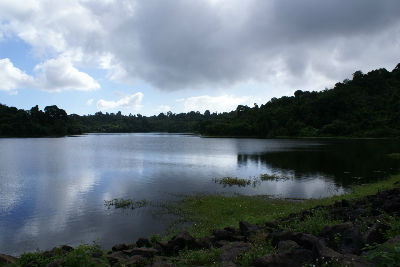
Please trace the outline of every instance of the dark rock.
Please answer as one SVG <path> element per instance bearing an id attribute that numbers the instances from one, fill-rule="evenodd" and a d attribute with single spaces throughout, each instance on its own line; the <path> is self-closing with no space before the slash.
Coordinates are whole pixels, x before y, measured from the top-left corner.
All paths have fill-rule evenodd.
<path id="1" fill-rule="evenodd" d="M 391 228 L 387 225 L 382 223 L 375 223 L 372 227 L 367 230 L 363 236 L 363 240 L 366 244 L 370 244 L 371 245 L 375 243 L 381 244 L 388 240 L 387 239 L 385 235 L 385 232 Z"/>
<path id="2" fill-rule="evenodd" d="M 400 235 L 396 235 L 398 236 L 392 238 L 385 242 L 382 246 L 392 246 L 399 245 L 400 243 Z"/>
<path id="3" fill-rule="evenodd" d="M 219 248 L 224 246 L 225 245 L 229 243 L 229 241 L 223 240 L 219 240 L 221 241 L 217 241 L 214 243 L 215 247 Z"/>
<path id="4" fill-rule="evenodd" d="M 304 265 L 304 263 L 310 263 L 313 259 L 313 254 L 310 250 L 304 249 L 295 249 L 295 250 L 282 253 L 267 255 L 261 257 L 255 260 L 253 264 L 256 267 L 300 267 Z"/>
<path id="5" fill-rule="evenodd" d="M 140 255 L 146 257 L 152 257 L 159 253 L 159 251 L 153 248 L 134 248 L 132 249 L 124 250 L 123 253 L 129 256 Z"/>
<path id="6" fill-rule="evenodd" d="M 294 241 L 290 240 L 286 240 L 284 241 L 280 241 L 278 244 L 278 251 L 281 252 L 290 251 L 295 249 L 299 249 L 301 247 Z"/>
<path id="7" fill-rule="evenodd" d="M 332 226 L 328 226 L 323 229 L 320 235 L 327 241 L 329 246 L 336 249 L 340 252 L 344 254 L 355 254 L 359 255 L 364 245 L 362 237 L 359 231 L 352 223 L 348 222 L 349 223 L 344 223 Z"/>
<path id="8" fill-rule="evenodd" d="M 142 238 L 144 237 L 140 238 L 139 238 L 136 243 L 137 247 L 151 247 L 151 245 L 150 241 L 146 238 Z"/>
<path id="9" fill-rule="evenodd" d="M 240 221 L 239 224 L 240 231 L 242 235 L 247 236 L 249 236 L 257 233 L 261 230 L 260 229 L 257 225 L 249 223 L 250 222 Z"/>
<path id="10" fill-rule="evenodd" d="M 193 249 L 198 248 L 198 243 L 197 243 L 195 238 L 188 233 L 189 232 L 184 231 L 173 237 L 168 243 L 168 245 L 174 249 L 174 251 L 177 251 L 186 248 Z"/>
<path id="11" fill-rule="evenodd" d="M 135 255 L 131 257 L 124 262 L 125 265 L 123 266 L 133 267 L 138 266 L 142 266 L 146 263 L 147 259 L 142 256 L 138 255 Z"/>
<path id="12" fill-rule="evenodd" d="M 124 243 L 120 243 L 122 244 L 117 244 L 112 247 L 112 251 L 121 251 L 126 250 L 131 248 L 126 244 Z"/>
<path id="13" fill-rule="evenodd" d="M 101 258 L 103 255 L 104 254 L 100 251 L 94 251 L 96 252 L 92 252 L 91 255 L 93 258 Z"/>
<path id="14" fill-rule="evenodd" d="M 14 257 L 9 255 L 4 254 L 0 254 L 0 266 L 4 265 L 5 264 L 15 264 L 17 262 L 17 258 Z"/>
<path id="15" fill-rule="evenodd" d="M 220 256 L 220 261 L 223 262 L 235 261 L 238 255 L 249 250 L 252 246 L 251 244 L 243 242 L 231 242 L 233 243 L 228 243 L 221 247 L 222 252 Z"/>
<path id="16" fill-rule="evenodd" d="M 195 239 L 196 245 L 196 247 L 201 248 L 199 249 L 206 248 L 210 248 L 212 244 L 211 238 L 209 237 L 201 237 L 203 238 L 199 238 Z"/>
<path id="17" fill-rule="evenodd" d="M 113 265 L 120 262 L 120 261 L 124 261 L 129 258 L 128 257 L 126 254 L 121 251 L 117 251 L 119 252 L 114 252 L 106 256 L 111 265 Z"/>
<path id="18" fill-rule="evenodd" d="M 314 245 L 313 249 L 314 257 L 317 258 L 324 258 L 329 259 L 340 258 L 341 256 L 341 254 L 328 247 L 320 240 L 318 240 Z"/>
<path id="19" fill-rule="evenodd" d="M 222 229 L 216 229 L 212 231 L 215 238 L 215 241 L 225 240 L 229 241 L 233 241 L 236 234 L 226 230 Z"/>

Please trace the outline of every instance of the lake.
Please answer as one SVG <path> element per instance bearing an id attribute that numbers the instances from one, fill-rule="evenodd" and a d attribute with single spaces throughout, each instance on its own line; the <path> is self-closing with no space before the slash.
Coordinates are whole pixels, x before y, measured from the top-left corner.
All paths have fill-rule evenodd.
<path id="1" fill-rule="evenodd" d="M 201 138 L 195 135 L 150 133 L 146 134 L 92 134 L 75 137 L 55 138 L 0 138 L 0 253 L 17 255 L 26 251 L 49 249 L 60 244 L 76 245 L 97 240 L 105 249 L 122 242 L 134 242 L 140 236 L 148 237 L 153 233 L 161 233 L 165 230 L 170 218 L 155 214 L 151 207 L 132 210 L 108 209 L 103 201 L 118 198 L 144 199 L 155 202 L 164 202 L 178 199 L 181 194 L 206 193 L 237 193 L 250 195 L 267 194 L 277 197 L 296 198 L 317 198 L 345 192 L 351 185 L 376 181 L 400 170 L 399 161 L 388 159 L 387 154 L 400 151 L 400 140 L 340 140 Z M 256 179 L 261 174 L 277 175 L 283 179 L 264 181 L 246 187 L 224 186 L 214 182 L 212 178 L 221 178 L 227 176 Z"/>

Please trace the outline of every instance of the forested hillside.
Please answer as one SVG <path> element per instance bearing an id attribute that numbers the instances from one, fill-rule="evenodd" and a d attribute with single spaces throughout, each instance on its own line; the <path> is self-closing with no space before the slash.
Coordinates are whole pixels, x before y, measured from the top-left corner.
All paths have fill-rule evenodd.
<path id="1" fill-rule="evenodd" d="M 400 63 L 392 72 L 382 69 L 375 70 L 365 74 L 359 71 L 355 72 L 352 79 L 337 83 L 332 89 L 317 92 L 297 91 L 290 97 L 273 98 L 265 104 L 251 107 L 239 105 L 236 110 L 228 113 L 211 113 L 207 111 L 203 114 L 196 112 L 174 114 L 170 112 L 148 117 L 139 114 L 135 115 L 124 116 L 119 112 L 115 114 L 98 112 L 93 115 L 80 116 L 75 114 L 69 115 L 63 110 L 55 106 L 48 106 L 42 111 L 36 106 L 26 111 L 0 104 L 0 136 L 60 136 L 85 132 L 193 132 L 215 136 L 281 137 L 279 136 L 302 137 L 312 136 L 317 137 L 339 136 L 362 137 L 400 137 Z"/>

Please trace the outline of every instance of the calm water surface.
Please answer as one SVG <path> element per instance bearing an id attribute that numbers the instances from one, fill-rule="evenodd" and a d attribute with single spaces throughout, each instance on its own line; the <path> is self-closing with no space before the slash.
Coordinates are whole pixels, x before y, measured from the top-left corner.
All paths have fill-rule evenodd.
<path id="1" fill-rule="evenodd" d="M 279 197 L 314 198 L 344 193 L 351 184 L 375 181 L 400 170 L 399 161 L 388 159 L 386 153 L 400 152 L 400 142 L 391 140 L 283 140 L 204 138 L 191 135 L 165 134 L 113 134 L 93 135 L 79 137 L 27 139 L 7 138 L 0 139 L 0 253 L 16 254 L 37 249 L 48 249 L 61 244 L 78 245 L 83 242 L 97 240 L 106 248 L 121 242 L 131 242 L 142 236 L 148 236 L 152 233 L 162 233 L 168 223 L 168 218 L 155 215 L 152 208 L 129 210 L 106 209 L 103 201 L 118 198 L 145 199 L 155 201 L 176 200 L 177 194 L 203 192 L 215 193 L 268 194 Z M 213 177 L 235 176 L 243 178 L 258 176 L 263 173 L 279 175 L 287 179 L 260 182 L 256 187 L 224 187 L 211 181 Z"/>

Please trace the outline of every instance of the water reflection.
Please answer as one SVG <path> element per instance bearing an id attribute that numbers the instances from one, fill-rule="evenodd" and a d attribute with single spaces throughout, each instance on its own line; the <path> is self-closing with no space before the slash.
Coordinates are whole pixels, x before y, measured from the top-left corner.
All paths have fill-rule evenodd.
<path id="1" fill-rule="evenodd" d="M 327 196 L 344 192 L 350 184 L 369 181 L 399 170 L 398 161 L 388 159 L 385 154 L 400 151 L 399 141 L 379 140 L 326 141 L 314 140 L 279 140 L 202 138 L 186 135 L 150 134 L 123 134 L 119 135 L 91 135 L 74 138 L 0 139 L 0 252 L 13 254 L 40 249 L 47 249 L 63 243 L 74 245 L 99 239 L 103 246 L 108 247 L 119 242 L 131 242 L 141 236 L 164 231 L 168 220 L 155 217 L 150 207 L 122 213 L 118 210 L 106 210 L 103 201 L 115 198 L 131 198 L 137 200 L 170 201 L 174 194 L 201 192 L 217 193 L 266 194 L 285 197 L 303 198 Z M 288 179 L 261 182 L 255 187 L 224 187 L 213 182 L 212 178 L 228 176 L 245 178 L 257 176 L 264 173 L 280 175 Z"/>

